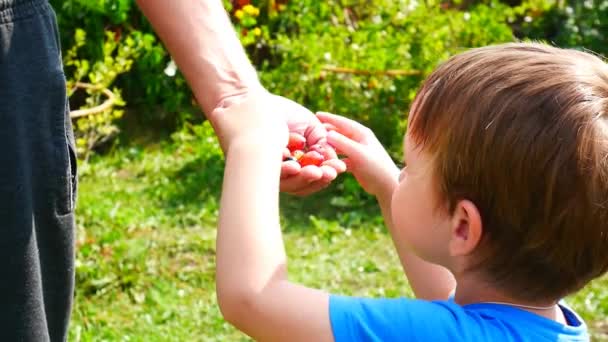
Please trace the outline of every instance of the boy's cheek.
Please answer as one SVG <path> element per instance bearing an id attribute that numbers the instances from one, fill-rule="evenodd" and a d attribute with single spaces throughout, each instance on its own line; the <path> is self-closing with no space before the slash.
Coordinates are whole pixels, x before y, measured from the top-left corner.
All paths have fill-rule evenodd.
<path id="1" fill-rule="evenodd" d="M 399 238 L 403 235 L 403 231 L 407 222 L 407 213 L 410 212 L 407 202 L 404 197 L 404 192 L 403 185 L 400 183 L 394 190 L 392 193 L 391 202 L 391 216 L 393 224 L 394 234 L 394 238 Z"/>
<path id="2" fill-rule="evenodd" d="M 422 228 L 430 224 L 424 204 L 425 199 L 411 187 L 406 187 L 403 181 L 394 189 L 391 204 L 391 214 L 394 228 L 393 237 L 400 246 L 408 246 L 408 248 L 418 249 L 418 244 L 431 237 L 427 236 L 428 231 Z"/>

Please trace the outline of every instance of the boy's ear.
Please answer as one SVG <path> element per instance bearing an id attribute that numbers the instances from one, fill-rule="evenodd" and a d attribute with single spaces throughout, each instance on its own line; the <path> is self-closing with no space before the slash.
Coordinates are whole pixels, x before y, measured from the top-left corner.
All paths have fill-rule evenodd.
<path id="1" fill-rule="evenodd" d="M 463 256 L 471 254 L 480 243 L 483 232 L 482 221 L 480 213 L 474 203 L 468 200 L 460 200 L 456 205 L 456 206 L 451 219 L 451 235 L 449 245 L 449 251 L 451 256 Z"/>

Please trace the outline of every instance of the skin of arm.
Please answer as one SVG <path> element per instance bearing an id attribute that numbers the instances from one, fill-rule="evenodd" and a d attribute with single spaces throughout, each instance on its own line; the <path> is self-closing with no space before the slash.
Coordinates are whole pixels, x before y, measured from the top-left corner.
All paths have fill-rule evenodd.
<path id="1" fill-rule="evenodd" d="M 260 145 L 253 141 L 244 141 L 231 146 L 226 162 L 217 241 L 217 271 L 216 278 L 218 302 L 225 319 L 256 340 L 265 341 L 333 341 L 329 318 L 329 298 L 328 294 L 291 283 L 287 279 L 286 258 L 279 221 L 279 178 L 282 150 Z"/>
<path id="2" fill-rule="evenodd" d="M 347 157 L 348 171 L 352 172 L 364 189 L 369 193 L 376 196 L 388 229 L 393 237 L 396 228 L 393 223 L 391 209 L 392 195 L 399 182 L 399 170 L 386 151 L 370 129 L 357 122 L 341 116 L 328 113 L 318 113 L 317 115 L 322 122 L 337 128 L 328 134 L 328 142 Z M 443 267 L 426 261 L 417 256 L 405 246 L 394 243 L 404 271 L 417 298 L 429 300 L 446 300 L 456 288 L 456 283 L 451 273 Z"/>
<path id="3" fill-rule="evenodd" d="M 304 135 L 311 146 L 325 141 L 326 130 L 308 109 L 290 100 L 268 93 L 259 82 L 256 72 L 246 55 L 224 8 L 221 0 L 137 0 L 138 5 L 170 52 L 192 89 L 201 107 L 216 130 L 223 150 L 227 150 L 223 138 L 224 133 L 218 123 L 222 109 L 226 109 L 240 101 L 246 101 L 247 97 L 256 96 L 271 97 L 276 105 L 266 114 L 276 117 L 287 117 L 290 131 Z M 327 162 L 321 167 L 300 168 L 299 163 L 286 161 L 282 166 L 281 190 L 292 194 L 304 196 L 318 191 L 329 185 L 346 167 L 328 148 Z"/>
<path id="4" fill-rule="evenodd" d="M 261 88 L 256 72 L 247 57 L 239 41 L 221 1 L 217 0 L 178 0 L 174 1 L 158 0 L 137 0 L 138 5 L 144 14 L 153 25 L 157 33 L 168 49 L 188 81 L 203 111 L 208 115 L 225 100 L 233 96 L 241 95 L 251 89 Z"/>
<path id="5" fill-rule="evenodd" d="M 279 219 L 279 185 L 283 147 L 287 142 L 289 131 L 286 122 L 268 115 L 277 105 L 269 97 L 249 97 L 227 109 L 217 123 L 224 133 L 227 149 L 219 216 L 216 246 L 216 290 L 220 309 L 226 320 L 256 340 L 265 341 L 329 341 L 333 339 L 329 318 L 329 294 L 311 289 L 289 282 L 287 278 L 286 256 Z"/>

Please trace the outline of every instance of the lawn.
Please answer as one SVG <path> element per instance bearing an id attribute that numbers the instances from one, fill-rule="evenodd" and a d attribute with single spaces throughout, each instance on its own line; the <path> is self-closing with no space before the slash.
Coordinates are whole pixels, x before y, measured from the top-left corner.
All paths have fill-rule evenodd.
<path id="1" fill-rule="evenodd" d="M 188 127 L 178 132 L 166 143 L 119 147 L 81 166 L 78 212 L 77 290 L 70 331 L 70 341 L 248 341 L 246 337 L 223 321 L 216 303 L 214 283 L 214 259 L 215 229 L 221 181 L 222 157 L 208 125 Z M 395 297 L 412 295 L 377 209 L 369 198 L 361 195 L 346 195 L 353 182 L 339 182 L 322 193 L 303 199 L 282 195 L 282 211 L 291 280 L 340 294 Z M 597 341 L 608 341 L 608 326 L 602 324 L 608 315 L 608 277 L 603 277 L 569 299 L 570 304 L 584 317 L 592 328 Z"/>

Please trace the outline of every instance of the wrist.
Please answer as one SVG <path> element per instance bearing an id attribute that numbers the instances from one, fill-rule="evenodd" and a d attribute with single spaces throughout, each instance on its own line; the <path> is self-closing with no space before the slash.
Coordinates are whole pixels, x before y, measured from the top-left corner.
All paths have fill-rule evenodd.
<path id="1" fill-rule="evenodd" d="M 235 105 L 244 100 L 250 97 L 258 97 L 267 96 L 271 94 L 258 82 L 257 84 L 242 84 L 235 87 L 231 89 L 226 89 L 224 92 L 220 93 L 218 98 L 215 102 L 215 106 L 213 110 L 220 108 L 227 108 L 231 106 Z"/>
<path id="2" fill-rule="evenodd" d="M 259 133 L 251 132 L 235 138 L 229 143 L 226 154 L 230 156 L 234 155 L 240 159 L 247 158 L 271 158 L 276 157 L 277 160 L 281 161 L 284 147 L 280 140 L 276 138 L 276 134 L 259 132 Z"/>

